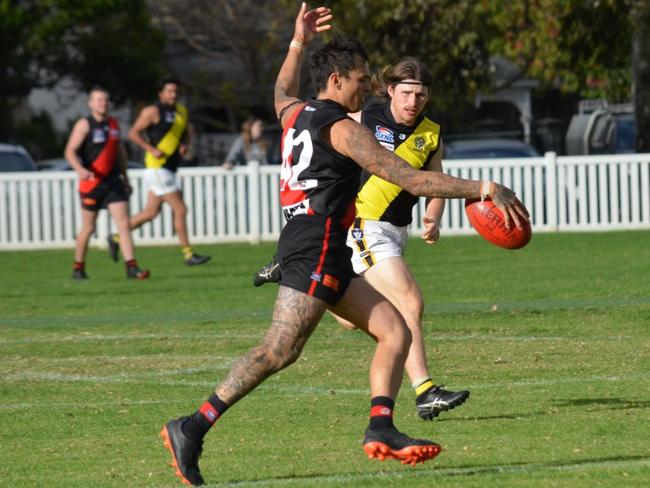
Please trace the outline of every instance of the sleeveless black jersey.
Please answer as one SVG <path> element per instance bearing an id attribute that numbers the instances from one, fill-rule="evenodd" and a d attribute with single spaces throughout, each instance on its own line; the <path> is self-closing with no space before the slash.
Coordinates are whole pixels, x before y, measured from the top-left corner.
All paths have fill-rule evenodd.
<path id="1" fill-rule="evenodd" d="M 112 179 L 118 177 L 120 173 L 119 165 L 117 163 L 117 150 L 116 146 L 120 138 L 119 127 L 116 120 L 110 117 L 102 121 L 97 121 L 92 115 L 85 118 L 89 125 L 89 131 L 79 148 L 77 153 L 84 167 L 93 171 L 96 178 Z"/>
<path id="2" fill-rule="evenodd" d="M 397 123 L 394 118 L 390 109 L 390 102 L 363 109 L 361 122 L 371 130 L 380 144 L 403 159 L 416 169 L 422 169 L 439 148 L 440 127 L 425 116 L 420 115 L 412 126 Z M 356 201 L 356 216 L 364 219 L 385 221 L 397 226 L 405 226 L 411 223 L 413 206 L 417 203 L 418 197 L 397 186 L 363 170 L 361 177 L 359 190 Z"/>
<path id="3" fill-rule="evenodd" d="M 170 105 L 164 104 L 159 101 L 155 103 L 159 111 L 159 122 L 148 127 L 146 131 L 148 139 L 151 144 L 164 152 L 166 156 L 162 158 L 156 158 L 148 152 L 145 156 L 145 166 L 148 168 L 159 168 L 163 167 L 171 171 L 175 172 L 179 165 L 181 158 L 179 152 L 180 142 L 185 132 L 187 124 L 187 109 L 180 104 Z"/>
<path id="4" fill-rule="evenodd" d="M 348 116 L 345 109 L 336 102 L 329 100 L 311 100 L 295 111 L 283 132 L 282 145 L 282 164 L 280 197 L 285 219 L 290 220 L 293 216 L 303 214 L 331 217 L 347 229 L 354 219 L 354 200 L 358 187 L 361 168 L 353 160 L 338 153 L 321 137 L 321 129 Z"/>

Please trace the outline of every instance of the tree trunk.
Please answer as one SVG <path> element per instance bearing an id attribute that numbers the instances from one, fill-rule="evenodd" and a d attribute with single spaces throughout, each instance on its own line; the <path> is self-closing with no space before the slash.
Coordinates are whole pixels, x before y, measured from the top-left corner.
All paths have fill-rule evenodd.
<path id="1" fill-rule="evenodd" d="M 633 39 L 632 55 L 634 96 L 636 127 L 636 150 L 640 153 L 650 153 L 650 4 L 645 0 L 637 0 L 634 11 L 634 23 L 635 31 Z"/>

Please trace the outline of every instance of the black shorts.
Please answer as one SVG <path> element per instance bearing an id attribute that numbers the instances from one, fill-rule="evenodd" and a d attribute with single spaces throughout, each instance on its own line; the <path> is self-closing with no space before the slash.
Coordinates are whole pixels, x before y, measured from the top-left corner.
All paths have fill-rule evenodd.
<path id="1" fill-rule="evenodd" d="M 297 290 L 322 300 L 331 305 L 336 305 L 344 294 L 352 278 L 357 277 L 352 268 L 351 260 L 352 250 L 346 245 L 347 229 L 343 228 L 339 222 L 327 217 L 308 215 L 299 215 L 292 218 L 282 230 L 278 245 L 278 257 L 282 272 L 281 285 Z"/>
<path id="2" fill-rule="evenodd" d="M 97 211 L 103 208 L 107 208 L 109 204 L 118 202 L 129 201 L 129 194 L 126 186 L 121 179 L 112 179 L 107 181 L 102 181 L 94 188 L 87 192 L 79 192 L 81 200 L 82 208 L 91 211 Z"/>

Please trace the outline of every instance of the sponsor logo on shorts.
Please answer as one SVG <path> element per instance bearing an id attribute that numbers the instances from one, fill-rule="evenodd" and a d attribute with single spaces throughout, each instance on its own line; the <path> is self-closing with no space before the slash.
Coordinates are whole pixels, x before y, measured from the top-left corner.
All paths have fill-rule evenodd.
<path id="1" fill-rule="evenodd" d="M 322 278 L 321 274 L 314 271 L 311 275 L 310 278 L 314 281 L 321 282 Z"/>
<path id="2" fill-rule="evenodd" d="M 338 291 L 339 285 L 340 285 L 340 281 L 336 278 L 330 275 L 326 274 L 323 277 L 322 285 L 323 283 L 323 285 L 336 291 Z"/>
<path id="3" fill-rule="evenodd" d="M 82 203 L 85 205 L 94 205 L 97 203 L 95 199 L 87 197 L 83 197 L 85 198 L 82 198 Z"/>
<path id="4" fill-rule="evenodd" d="M 394 143 L 394 136 L 393 131 L 383 126 L 377 125 L 376 127 L 375 138 L 381 142 Z"/>

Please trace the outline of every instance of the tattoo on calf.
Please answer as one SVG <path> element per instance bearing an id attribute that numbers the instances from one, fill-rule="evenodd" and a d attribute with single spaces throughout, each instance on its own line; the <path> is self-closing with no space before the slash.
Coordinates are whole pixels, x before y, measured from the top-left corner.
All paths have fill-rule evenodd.
<path id="1" fill-rule="evenodd" d="M 271 326 L 268 330 L 261 345 L 255 347 L 238 360 L 216 390 L 220 398 L 230 406 L 251 391 L 269 376 L 294 362 L 299 356 L 305 344 L 322 317 L 326 309 L 326 304 L 320 300 L 292 289 L 280 286 L 277 297 Z"/>

